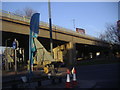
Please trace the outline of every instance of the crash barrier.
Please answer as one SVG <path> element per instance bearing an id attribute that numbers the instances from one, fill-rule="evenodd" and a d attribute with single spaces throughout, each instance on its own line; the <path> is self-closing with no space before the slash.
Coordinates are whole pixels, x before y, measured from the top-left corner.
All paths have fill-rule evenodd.
<path id="1" fill-rule="evenodd" d="M 42 87 L 42 82 L 46 80 L 50 81 L 51 84 L 55 84 L 59 83 L 57 84 L 62 83 L 62 79 L 65 77 L 61 76 L 57 75 L 58 76 L 51 76 L 49 79 L 47 75 L 43 76 L 39 75 L 35 76 L 21 75 L 22 76 L 19 75 L 17 76 L 12 76 L 4 77 L 5 79 L 2 83 L 2 85 L 3 89 L 8 87 L 9 88 L 31 88 L 29 87 L 31 83 L 37 83 L 37 86 L 35 87 Z M 9 79 L 10 80 L 7 79 L 8 77 Z M 33 88 L 35 88 L 34 85 Z"/>

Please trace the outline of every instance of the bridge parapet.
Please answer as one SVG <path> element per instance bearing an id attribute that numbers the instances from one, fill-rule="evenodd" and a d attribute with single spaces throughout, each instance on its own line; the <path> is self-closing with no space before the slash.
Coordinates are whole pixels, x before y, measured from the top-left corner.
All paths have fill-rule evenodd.
<path id="1" fill-rule="evenodd" d="M 63 34 L 67 36 L 71 36 L 71 38 L 74 38 L 76 42 L 77 43 L 80 39 L 80 38 L 84 41 L 82 43 L 86 41 L 86 42 L 91 41 L 95 42 L 94 43 L 94 45 L 98 44 L 98 42 L 101 47 L 101 44 L 105 44 L 105 45 L 109 43 L 105 42 L 104 42 L 97 38 L 89 36 L 90 35 L 83 35 L 74 31 L 70 29 L 64 28 L 57 25 L 52 25 L 53 32 L 59 33 Z M 2 17 L 4 21 L 5 20 L 11 21 L 16 23 L 16 22 L 21 24 L 30 25 L 30 18 L 28 17 L 17 15 L 13 13 L 2 10 L 0 10 L 0 17 Z M 49 29 L 49 24 L 45 22 L 41 21 L 40 22 L 40 29 L 50 30 Z M 93 44 L 92 42 L 91 44 Z"/>
<path id="2" fill-rule="evenodd" d="M 5 17 L 12 19 L 21 21 L 25 22 L 29 24 L 30 22 L 30 17 L 22 16 L 9 12 L 8 11 L 0 10 L 0 16 Z M 91 39 L 95 39 L 95 37 L 92 37 L 88 35 L 83 35 L 74 31 L 70 29 L 64 28 L 60 26 L 56 25 L 52 25 L 53 31 L 57 31 L 70 34 L 73 35 L 81 36 L 82 37 Z M 49 23 L 48 23 L 41 21 L 40 20 L 40 24 L 41 28 L 49 29 Z"/>

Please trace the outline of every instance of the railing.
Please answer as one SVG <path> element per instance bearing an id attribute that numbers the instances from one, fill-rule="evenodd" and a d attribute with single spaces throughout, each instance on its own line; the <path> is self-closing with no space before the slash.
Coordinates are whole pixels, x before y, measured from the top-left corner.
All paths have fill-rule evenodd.
<path id="1" fill-rule="evenodd" d="M 10 18 L 16 20 L 18 20 L 30 23 L 30 17 L 29 17 L 18 15 L 14 13 L 8 12 L 9 11 L 0 10 L 0 15 L 4 17 Z M 94 39 L 96 38 L 94 37 L 92 37 L 88 35 L 84 34 L 77 33 L 74 31 L 70 29 L 64 28 L 57 25 L 52 25 L 52 28 L 57 31 L 62 31 L 60 32 L 68 33 L 72 35 L 80 36 L 85 38 Z M 41 21 L 40 22 L 40 26 L 42 26 L 48 28 L 49 28 L 49 24 L 45 22 Z"/>

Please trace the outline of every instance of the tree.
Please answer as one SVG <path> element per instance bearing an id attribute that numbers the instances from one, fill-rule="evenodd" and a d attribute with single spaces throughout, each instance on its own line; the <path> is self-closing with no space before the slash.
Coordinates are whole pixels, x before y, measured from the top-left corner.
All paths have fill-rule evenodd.
<path id="1" fill-rule="evenodd" d="M 38 12 L 30 8 L 27 7 L 25 8 L 24 9 L 25 16 L 30 17 L 35 13 L 36 13 Z"/>
<path id="2" fill-rule="evenodd" d="M 120 45 L 120 31 L 118 27 L 116 26 L 118 25 L 107 25 L 106 30 L 103 34 L 100 34 L 99 38 L 104 41 L 106 41 L 112 44 L 118 44 L 119 43 Z"/>
<path id="3" fill-rule="evenodd" d="M 22 10 L 16 10 L 14 13 L 17 15 L 28 17 L 30 17 L 35 13 L 36 13 L 38 12 L 33 9 L 29 7 L 27 7 Z"/>
<path id="4" fill-rule="evenodd" d="M 117 21 L 117 25 L 118 37 L 120 43 L 120 20 Z"/>
<path id="5" fill-rule="evenodd" d="M 18 11 L 17 9 L 14 13 L 17 15 L 24 16 L 23 13 L 23 11 L 22 11 L 18 9 Z"/>

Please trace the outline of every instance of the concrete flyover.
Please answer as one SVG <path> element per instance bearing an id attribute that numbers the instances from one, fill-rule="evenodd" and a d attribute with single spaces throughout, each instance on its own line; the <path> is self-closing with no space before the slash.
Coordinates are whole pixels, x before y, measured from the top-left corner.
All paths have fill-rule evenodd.
<path id="1" fill-rule="evenodd" d="M 52 25 L 53 43 L 54 47 L 53 52 L 54 50 L 54 57 L 56 61 L 63 61 L 70 64 L 74 63 L 76 60 L 76 58 L 81 58 L 90 57 L 90 53 L 92 54 L 92 58 L 94 56 L 96 56 L 96 52 L 101 52 L 101 53 L 105 51 L 105 52 L 109 52 L 109 44 L 98 39 L 90 36 L 81 34 L 71 30 L 54 25 Z M 28 59 L 28 55 L 29 49 L 28 50 L 29 36 L 29 31 L 30 19 L 26 17 L 22 16 L 19 16 L 12 13 L 1 10 L 0 13 L 0 20 L 2 21 L 2 25 L 0 31 L 2 31 L 2 46 L 5 46 L 5 41 L 9 38 L 11 38 L 11 41 L 8 41 L 8 46 L 11 46 L 12 44 L 13 39 L 16 38 L 19 42 L 21 47 L 25 49 L 25 55 L 26 60 Z M 45 47 L 49 52 L 49 24 L 44 22 L 40 21 L 40 25 L 39 30 L 40 31 L 38 39 Z"/>

